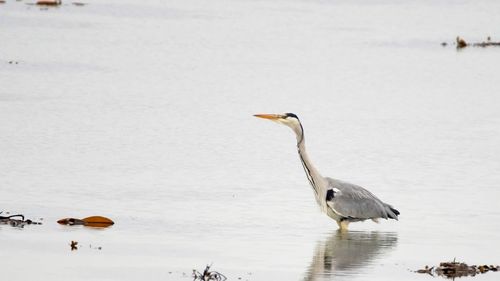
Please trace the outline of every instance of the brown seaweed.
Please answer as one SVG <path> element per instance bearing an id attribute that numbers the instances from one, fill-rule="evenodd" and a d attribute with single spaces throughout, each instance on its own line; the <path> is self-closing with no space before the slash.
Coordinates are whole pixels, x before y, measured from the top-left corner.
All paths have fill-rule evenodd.
<path id="1" fill-rule="evenodd" d="M 433 267 L 426 266 L 422 269 L 415 271 L 417 273 L 441 276 L 449 279 L 453 279 L 459 277 L 473 276 L 491 271 L 495 272 L 500 270 L 500 267 L 497 265 L 469 265 L 465 263 L 461 262 L 456 262 L 455 260 L 451 262 L 440 262 L 439 266 Z"/>

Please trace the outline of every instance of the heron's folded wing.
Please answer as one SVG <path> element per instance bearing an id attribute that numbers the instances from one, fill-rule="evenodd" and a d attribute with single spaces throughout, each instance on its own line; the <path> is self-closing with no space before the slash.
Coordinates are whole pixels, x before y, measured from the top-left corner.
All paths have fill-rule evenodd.
<path id="1" fill-rule="evenodd" d="M 385 204 L 369 191 L 359 186 L 338 180 L 329 178 L 327 178 L 329 185 L 329 187 L 337 191 L 332 199 L 328 204 L 335 212 L 342 216 L 350 218 L 363 219 L 384 218 L 388 218 L 387 208 Z"/>

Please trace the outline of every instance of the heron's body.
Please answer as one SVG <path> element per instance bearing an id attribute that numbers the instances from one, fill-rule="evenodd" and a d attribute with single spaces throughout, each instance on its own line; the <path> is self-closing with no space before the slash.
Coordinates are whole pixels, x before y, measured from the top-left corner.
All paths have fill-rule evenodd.
<path id="1" fill-rule="evenodd" d="M 290 127 L 295 132 L 297 139 L 297 147 L 300 159 L 309 182 L 313 190 L 317 202 L 323 212 L 336 221 L 341 229 L 346 229 L 349 223 L 370 219 L 377 222 L 378 218 L 397 220 L 400 213 L 390 205 L 383 202 L 370 192 L 362 187 L 335 179 L 323 177 L 313 165 L 309 158 L 305 147 L 304 130 L 297 116 L 291 113 L 287 113 L 282 115 L 272 114 L 260 114 L 254 116 L 272 120 Z"/>

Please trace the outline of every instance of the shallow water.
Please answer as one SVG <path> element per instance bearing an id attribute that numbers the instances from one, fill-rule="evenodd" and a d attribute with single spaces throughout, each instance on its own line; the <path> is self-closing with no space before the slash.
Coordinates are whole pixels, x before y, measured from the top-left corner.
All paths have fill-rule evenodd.
<path id="1" fill-rule="evenodd" d="M 500 179 L 500 97 L 498 92 L 500 48 L 468 48 L 457 52 L 453 46 L 440 47 L 442 41 L 452 42 L 457 34 L 473 42 L 498 37 L 500 2 L 494 1 L 228 1 L 88 1 L 86 6 L 64 5 L 43 10 L 24 1 L 10 1 L 0 6 L 0 210 L 26 214 L 31 219 L 43 218 L 43 225 L 21 229 L 0 225 L 0 255 L 3 277 L 13 280 L 190 280 L 193 267 L 201 271 L 207 263 L 233 280 L 367 280 L 427 280 L 432 277 L 410 271 L 455 258 L 470 263 L 500 264 L 498 190 Z M 295 112 L 304 124 L 309 154 L 323 175 L 345 180 L 364 186 L 401 211 L 400 221 L 353 223 L 349 233 L 337 233 L 335 223 L 319 212 L 296 153 L 294 134 L 286 128 L 250 116 L 255 113 L 275 113 Z M 54 221 L 64 217 L 84 217 L 92 215 L 106 215 L 117 222 L 113 227 L 100 230 L 59 226 Z M 498 280 L 498 273 L 488 273 L 473 280 Z M 70 252 L 70 240 L 79 241 L 81 249 Z"/>

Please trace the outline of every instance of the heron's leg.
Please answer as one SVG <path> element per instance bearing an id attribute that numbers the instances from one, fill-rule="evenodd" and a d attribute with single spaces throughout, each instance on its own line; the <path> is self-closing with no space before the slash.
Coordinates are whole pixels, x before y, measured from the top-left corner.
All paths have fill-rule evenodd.
<path id="1" fill-rule="evenodd" d="M 344 220 L 337 221 L 337 223 L 341 231 L 346 231 L 348 230 L 348 226 L 350 222 L 346 219 L 342 219 Z"/>

